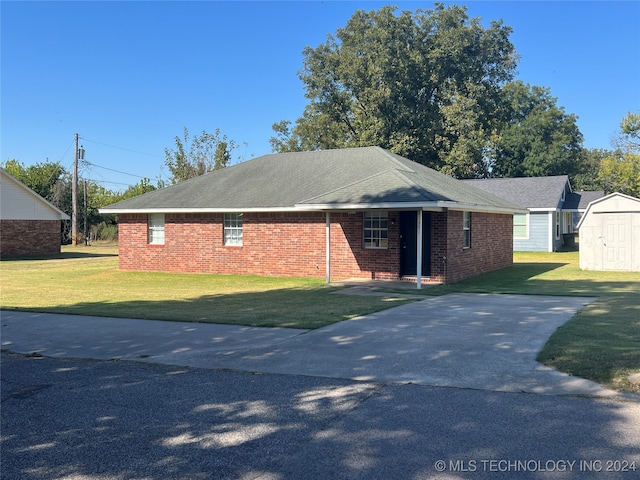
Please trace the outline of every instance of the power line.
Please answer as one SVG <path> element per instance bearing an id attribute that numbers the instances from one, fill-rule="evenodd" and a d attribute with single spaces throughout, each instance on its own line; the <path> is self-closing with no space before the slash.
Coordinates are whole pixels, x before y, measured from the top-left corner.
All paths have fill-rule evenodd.
<path id="1" fill-rule="evenodd" d="M 88 178 L 83 178 L 83 180 L 84 180 L 98 184 L 106 184 L 123 185 L 128 187 L 131 185 L 130 184 L 119 182 L 115 182 L 107 180 L 99 180 Z"/>
<path id="2" fill-rule="evenodd" d="M 84 141 L 109 147 L 121 150 L 139 154 L 144 155 L 161 158 L 164 158 L 160 155 L 147 153 L 134 150 L 122 147 L 112 145 L 105 143 L 92 140 L 82 137 Z"/>
<path id="3" fill-rule="evenodd" d="M 107 170 L 121 174 L 135 177 L 143 179 L 149 177 L 140 176 L 135 174 L 131 174 L 126 172 L 124 172 L 106 167 L 101 166 L 85 160 L 84 162 L 86 165 L 104 169 Z"/>

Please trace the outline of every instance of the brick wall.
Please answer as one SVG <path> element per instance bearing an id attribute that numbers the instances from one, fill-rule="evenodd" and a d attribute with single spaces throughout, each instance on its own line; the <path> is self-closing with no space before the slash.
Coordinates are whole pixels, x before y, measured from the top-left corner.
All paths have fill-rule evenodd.
<path id="1" fill-rule="evenodd" d="M 471 213 L 471 248 L 464 248 L 463 212 L 455 211 L 449 211 L 446 215 L 446 221 L 439 229 L 440 236 L 435 241 L 438 245 L 438 252 L 432 255 L 441 257 L 436 263 L 438 269 L 437 274 L 447 283 L 454 283 L 483 273 L 513 265 L 513 221 L 511 215 L 493 214 L 475 212 Z M 446 263 L 442 258 L 444 249 L 446 249 Z"/>
<path id="2" fill-rule="evenodd" d="M 245 213 L 243 217 L 243 246 L 224 246 L 223 214 L 165 214 L 165 245 L 149 245 L 147 237 L 147 214 L 123 214 L 119 216 L 119 260 L 121 269 L 178 272 L 319 277 L 324 278 L 326 274 L 325 237 L 326 225 L 325 212 Z M 463 250 L 462 211 L 431 214 L 431 281 L 454 282 L 483 272 L 510 265 L 512 261 L 512 219 L 510 215 L 472 213 L 472 248 Z M 336 280 L 353 278 L 398 279 L 400 261 L 399 212 L 389 212 L 388 232 L 389 244 L 388 249 L 363 249 L 363 213 L 334 213 L 330 214 L 331 224 L 331 279 Z"/>
<path id="3" fill-rule="evenodd" d="M 3 258 L 12 258 L 54 255 L 60 253 L 61 247 L 61 222 L 58 220 L 5 220 L 0 220 L 0 256 Z"/>
<path id="4" fill-rule="evenodd" d="M 119 264 L 121 269 L 175 272 L 321 277 L 326 277 L 325 235 L 326 225 L 325 212 L 287 213 L 244 213 L 243 218 L 243 246 L 224 246 L 223 214 L 165 214 L 165 245 L 148 245 L 147 214 L 120 214 L 119 219 Z M 397 244 L 386 250 L 369 250 L 362 247 L 362 212 L 353 214 L 331 213 L 331 274 L 333 279 L 344 279 L 353 277 L 374 278 L 397 278 L 399 251 Z"/>

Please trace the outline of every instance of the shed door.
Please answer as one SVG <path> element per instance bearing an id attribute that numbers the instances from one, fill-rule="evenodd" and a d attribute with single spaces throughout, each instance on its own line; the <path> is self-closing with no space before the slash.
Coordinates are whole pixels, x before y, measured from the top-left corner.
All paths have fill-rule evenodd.
<path id="1" fill-rule="evenodd" d="M 627 214 L 604 214 L 603 217 L 603 270 L 630 270 L 632 262 L 631 227 L 630 223 L 631 217 Z"/>

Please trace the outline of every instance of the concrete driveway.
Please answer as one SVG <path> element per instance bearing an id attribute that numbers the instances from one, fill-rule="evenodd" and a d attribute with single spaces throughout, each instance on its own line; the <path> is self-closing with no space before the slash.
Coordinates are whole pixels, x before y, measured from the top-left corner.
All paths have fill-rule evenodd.
<path id="1" fill-rule="evenodd" d="M 396 382 L 478 389 L 560 395 L 618 396 L 596 383 L 560 373 L 535 362 L 536 356 L 551 334 L 594 298 L 476 294 L 452 294 L 441 297 L 433 297 L 356 319 L 338 323 L 317 330 L 273 329 L 190 323 L 180 323 L 1 311 L 2 348 L 19 353 L 38 353 L 46 356 L 103 359 L 125 359 L 174 365 L 363 380 L 379 382 Z"/>

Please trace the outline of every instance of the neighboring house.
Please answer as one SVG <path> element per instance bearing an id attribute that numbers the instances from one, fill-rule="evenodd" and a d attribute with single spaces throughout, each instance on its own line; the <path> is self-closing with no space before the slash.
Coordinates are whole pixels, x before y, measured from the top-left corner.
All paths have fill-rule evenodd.
<path id="1" fill-rule="evenodd" d="M 9 258 L 48 255 L 60 253 L 61 241 L 61 220 L 68 219 L 68 216 L 8 173 L 5 169 L 0 168 L 0 257 Z"/>
<path id="2" fill-rule="evenodd" d="M 591 201 L 604 196 L 603 191 L 581 192 L 573 192 L 567 175 L 557 176 L 465 180 L 464 182 L 504 199 L 511 201 L 527 209 L 527 214 L 514 214 L 514 230 L 513 247 L 514 251 L 556 251 L 563 246 L 574 246 L 577 223 Z"/>
<path id="3" fill-rule="evenodd" d="M 100 213 L 119 214 L 119 266 L 125 270 L 324 277 L 328 281 L 353 278 L 384 279 L 405 279 L 418 282 L 453 282 L 512 264 L 512 213 L 525 211 L 513 204 L 378 147 L 359 148 L 266 155 L 102 208 Z"/>
<path id="4" fill-rule="evenodd" d="M 607 196 L 591 202 L 588 207 L 578 226 L 580 233 L 580 268 L 586 270 L 607 270 L 640 272 L 640 199 L 619 193 L 613 193 Z"/>

